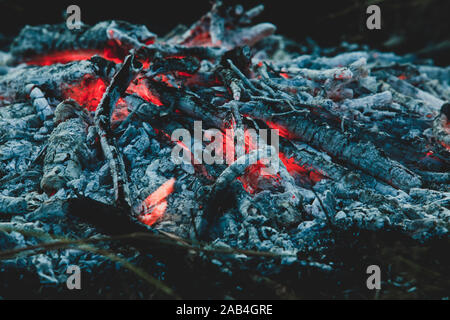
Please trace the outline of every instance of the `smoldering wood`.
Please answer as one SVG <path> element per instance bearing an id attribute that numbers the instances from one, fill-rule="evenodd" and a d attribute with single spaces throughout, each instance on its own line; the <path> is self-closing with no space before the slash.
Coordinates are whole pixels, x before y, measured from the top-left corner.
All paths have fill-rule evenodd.
<path id="1" fill-rule="evenodd" d="M 371 142 L 352 143 L 350 134 L 341 132 L 340 130 L 332 128 L 318 120 L 304 114 L 297 114 L 293 115 L 288 118 L 280 117 L 273 117 L 271 112 L 266 105 L 258 104 L 250 106 L 245 107 L 240 111 L 249 114 L 257 118 L 277 123 L 286 128 L 291 132 L 298 136 L 298 138 L 316 148 L 324 150 L 334 158 L 343 160 L 361 169 L 378 178 L 399 188 L 408 190 L 413 187 L 421 186 L 421 182 L 419 177 L 399 163 L 384 157 Z"/>
<path id="2" fill-rule="evenodd" d="M 2 105 L 9 100 L 14 101 L 26 101 L 33 88 L 38 87 L 44 96 L 46 92 L 51 92 L 55 97 L 63 99 L 62 89 L 66 86 L 77 82 L 85 76 L 100 77 L 99 70 L 104 70 L 104 68 L 99 68 L 96 61 L 94 60 L 79 61 L 67 64 L 57 64 L 49 66 L 37 67 L 31 67 L 23 65 L 19 66 L 0 78 L 0 89 L 4 98 L 0 101 Z M 25 85 L 31 84 L 30 87 Z"/>
<path id="3" fill-rule="evenodd" d="M 140 47 L 136 52 L 136 56 L 143 59 L 152 59 L 156 57 L 171 57 L 180 55 L 184 55 L 196 57 L 202 59 L 215 59 L 221 56 L 225 50 L 218 48 L 203 47 L 197 46 L 190 47 L 178 45 L 172 45 L 165 43 L 161 44 L 157 43 Z"/>
<path id="4" fill-rule="evenodd" d="M 67 182 L 79 178 L 81 172 L 87 165 L 90 159 L 91 152 L 87 144 L 87 127 L 93 123 L 89 115 L 76 101 L 69 99 L 59 104 L 56 108 L 54 114 L 54 120 L 56 127 L 51 133 L 45 148 L 42 152 L 44 156 L 43 159 L 43 176 L 40 183 L 41 188 L 48 193 L 55 192 L 65 187 Z"/>
<path id="5" fill-rule="evenodd" d="M 128 49 L 134 48 L 137 49 L 149 41 L 154 40 L 156 36 L 152 33 L 143 25 L 135 25 L 122 21 L 104 21 L 92 26 L 81 24 L 81 29 L 69 30 L 65 24 L 37 26 L 26 26 L 15 39 L 11 46 L 11 52 L 16 62 L 20 62 L 34 56 L 48 53 L 68 50 L 85 49 L 97 49 L 102 50 L 108 46 L 108 40 L 115 39 L 125 42 L 129 47 Z"/>
<path id="6" fill-rule="evenodd" d="M 114 186 L 115 202 L 121 205 L 127 204 L 131 207 L 132 203 L 125 166 L 121 155 L 117 149 L 115 140 L 111 133 L 111 117 L 115 106 L 120 97 L 124 94 L 130 83 L 141 69 L 142 65 L 134 59 L 134 55 L 128 55 L 121 68 L 114 76 L 96 110 L 94 120 L 99 137 L 103 152 L 109 164 Z"/>
<path id="7" fill-rule="evenodd" d="M 193 118 L 203 120 L 205 124 L 216 128 L 220 128 L 223 121 L 219 114 L 213 111 L 210 104 L 206 101 L 182 89 L 173 88 L 169 88 L 166 86 L 159 83 L 151 82 L 156 91 L 159 93 L 161 101 L 166 105 L 171 106 L 176 106 L 179 110 Z"/>
<path id="8" fill-rule="evenodd" d="M 208 239 L 211 225 L 219 218 L 218 208 L 223 205 L 225 199 L 229 198 L 229 190 L 227 193 L 226 189 L 230 187 L 231 183 L 244 174 L 245 170 L 250 166 L 256 163 L 260 160 L 271 156 L 276 150 L 269 148 L 267 149 L 260 149 L 252 151 L 249 153 L 242 156 L 235 161 L 223 171 L 212 186 L 208 188 L 206 199 L 206 206 L 203 223 L 201 224 L 199 232 L 200 239 Z"/>
<path id="9" fill-rule="evenodd" d="M 212 45 L 220 45 L 227 49 L 247 45 L 252 45 L 275 32 L 276 28 L 272 23 L 260 23 L 252 26 L 248 26 L 256 16 L 263 12 L 264 6 L 258 6 L 251 10 L 243 14 L 232 14 L 227 10 L 225 10 L 222 1 L 215 1 L 211 10 L 182 33 L 173 35 L 168 41 L 171 44 L 179 44 L 189 46 L 196 43 L 196 36 L 203 33 L 209 33 L 212 41 Z M 223 28 L 225 24 L 232 28 Z"/>

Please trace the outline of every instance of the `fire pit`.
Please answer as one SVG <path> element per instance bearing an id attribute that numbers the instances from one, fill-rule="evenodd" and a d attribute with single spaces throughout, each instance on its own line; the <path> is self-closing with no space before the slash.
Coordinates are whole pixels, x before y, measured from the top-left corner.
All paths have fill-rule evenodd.
<path id="1" fill-rule="evenodd" d="M 384 296 L 449 297 L 448 252 L 450 157 L 450 69 L 408 55 L 402 56 L 344 43 L 332 51 L 312 43 L 303 46 L 276 34 L 272 23 L 251 23 L 264 10 L 262 5 L 249 10 L 239 6 L 226 7 L 219 1 L 191 27 L 177 28 L 161 39 L 144 26 L 121 21 L 106 21 L 71 31 L 64 25 L 25 26 L 13 42 L 9 52 L 0 52 L 0 285 L 0 297 L 18 297 L 17 288 L 30 297 L 74 297 L 153 298 L 157 297 L 226 298 L 373 297 L 365 282 L 367 266 L 377 264 L 383 269 Z M 66 288 L 67 268 L 72 265 L 80 266 L 85 290 L 71 291 Z M 435 278 L 417 276 L 412 264 L 434 272 Z"/>

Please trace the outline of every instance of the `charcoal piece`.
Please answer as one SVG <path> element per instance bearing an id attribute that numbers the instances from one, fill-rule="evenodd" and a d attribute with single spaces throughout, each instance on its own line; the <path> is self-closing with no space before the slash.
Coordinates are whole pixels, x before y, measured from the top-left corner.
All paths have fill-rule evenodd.
<path id="1" fill-rule="evenodd" d="M 47 100 L 41 90 L 37 87 L 33 87 L 30 91 L 30 98 L 32 99 L 33 103 L 33 104 L 40 119 L 43 121 L 50 119 L 53 115 L 53 111 Z"/>
<path id="2" fill-rule="evenodd" d="M 25 198 L 17 197 L 12 197 L 0 195 L 0 213 L 18 215 L 28 213 L 27 202 Z"/>
<path id="3" fill-rule="evenodd" d="M 144 45 L 155 40 L 155 34 L 151 33 L 144 25 L 136 25 L 123 21 L 105 21 L 100 22 L 93 26 L 81 25 L 81 29 L 69 30 L 65 24 L 55 25 L 26 26 L 14 40 L 11 46 L 11 51 L 17 62 L 22 61 L 37 55 L 61 51 L 87 49 L 91 50 L 96 49 L 103 49 L 108 46 L 109 40 L 116 40 L 123 41 L 125 35 L 129 40 L 127 44 L 132 45 Z"/>
<path id="4" fill-rule="evenodd" d="M 79 178 L 84 166 L 88 161 L 90 152 L 86 142 L 87 134 L 87 123 L 80 117 L 76 114 L 85 114 L 82 108 L 73 101 L 62 102 L 57 108 L 55 112 L 57 122 L 60 122 L 50 135 L 44 159 L 44 173 L 41 182 L 41 188 L 48 193 L 54 192 L 65 187 L 68 182 Z"/>
<path id="5" fill-rule="evenodd" d="M 93 121 L 86 109 L 79 105 L 75 100 L 71 99 L 67 99 L 59 104 L 56 108 L 54 114 L 54 121 L 57 125 L 69 119 L 76 119 L 78 118 L 84 121 L 88 125 L 92 125 Z"/>
<path id="6" fill-rule="evenodd" d="M 265 106 L 260 104 L 256 106 L 243 107 L 241 112 L 253 115 L 257 118 L 277 123 L 283 127 L 287 128 L 304 142 L 308 143 L 312 146 L 325 151 L 333 157 L 345 161 L 382 180 L 399 188 L 407 190 L 411 188 L 420 186 L 421 182 L 419 177 L 401 164 L 386 157 L 370 142 L 353 142 L 351 136 L 327 125 L 320 120 L 316 120 L 306 115 L 299 114 L 288 117 L 272 117 L 272 112 Z"/>
<path id="7" fill-rule="evenodd" d="M 68 200 L 67 210 L 68 214 L 79 218 L 83 221 L 91 224 L 103 232 L 113 235 L 119 235 L 136 232 L 147 232 L 154 233 L 151 229 L 140 223 L 127 212 L 122 209 L 87 198 L 83 197 L 73 198 Z"/>
<path id="8" fill-rule="evenodd" d="M 212 45 L 220 45 L 228 49 L 246 45 L 253 45 L 259 41 L 273 34 L 277 27 L 270 23 L 260 23 L 255 25 L 249 26 L 250 22 L 263 11 L 264 7 L 262 5 L 248 11 L 249 12 L 242 15 L 230 14 L 230 11 L 224 10 L 223 1 L 215 1 L 210 12 L 204 15 L 187 30 L 181 34 L 172 36 L 168 43 L 189 46 L 204 44 L 205 38 L 210 39 Z"/>
<path id="9" fill-rule="evenodd" d="M 22 99 L 26 100 L 32 88 L 39 87 L 43 93 L 51 92 L 52 96 L 61 100 L 64 100 L 63 89 L 79 82 L 85 77 L 98 77 L 98 73 L 100 69 L 95 63 L 87 60 L 88 61 L 79 61 L 64 65 L 58 64 L 49 66 L 37 67 L 29 67 L 21 66 L 16 68 L 4 76 L 0 77 L 0 89 L 3 98 L 0 102 L 1 106 L 4 100 L 12 99 L 13 101 Z M 32 85 L 27 87 L 28 83 Z"/>
<path id="10" fill-rule="evenodd" d="M 199 62 L 196 58 L 191 57 L 179 58 L 169 58 L 171 57 L 163 59 L 154 59 L 150 69 L 150 73 L 154 75 L 164 73 L 173 72 L 177 71 L 178 72 L 184 72 L 189 74 L 193 74 L 197 72 L 200 67 Z"/>
<path id="11" fill-rule="evenodd" d="M 401 93 L 406 95 L 423 101 L 431 108 L 436 111 L 444 104 L 444 101 L 438 98 L 427 92 L 415 87 L 407 82 L 401 80 L 392 76 L 390 76 L 387 81 L 394 89 Z"/>

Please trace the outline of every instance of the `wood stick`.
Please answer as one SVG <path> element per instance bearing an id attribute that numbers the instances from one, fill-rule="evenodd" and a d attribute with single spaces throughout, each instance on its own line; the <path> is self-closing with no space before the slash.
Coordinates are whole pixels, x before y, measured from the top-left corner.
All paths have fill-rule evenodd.
<path id="1" fill-rule="evenodd" d="M 121 68 L 114 76 L 111 82 L 103 96 L 95 113 L 94 122 L 99 136 L 102 149 L 106 159 L 109 163 L 114 187 L 114 197 L 115 203 L 121 206 L 132 206 L 129 187 L 124 164 L 123 159 L 117 148 L 115 139 L 111 132 L 111 117 L 114 110 L 115 106 L 119 99 L 125 92 L 131 82 L 142 68 L 142 64 L 135 59 L 134 55 L 130 55 L 126 57 Z"/>

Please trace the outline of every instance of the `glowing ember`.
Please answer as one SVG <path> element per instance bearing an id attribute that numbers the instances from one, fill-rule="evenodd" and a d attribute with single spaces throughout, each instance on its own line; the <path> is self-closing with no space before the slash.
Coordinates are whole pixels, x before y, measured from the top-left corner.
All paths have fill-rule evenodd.
<path id="1" fill-rule="evenodd" d="M 282 161 L 290 175 L 294 177 L 299 176 L 307 177 L 313 184 L 318 182 L 323 178 L 323 174 L 319 171 L 312 167 L 307 167 L 298 163 L 293 157 L 287 158 L 284 154 L 280 152 L 279 155 L 280 160 Z"/>
<path id="2" fill-rule="evenodd" d="M 166 83 L 169 87 L 174 87 L 174 86 L 171 82 L 168 76 L 164 74 L 161 74 L 154 78 L 157 79 L 162 82 Z"/>
<path id="3" fill-rule="evenodd" d="M 101 51 L 93 50 L 82 50 L 78 51 L 66 51 L 50 53 L 42 56 L 36 56 L 31 59 L 26 61 L 27 64 L 32 65 L 44 66 L 48 65 L 52 65 L 58 63 L 65 64 L 74 61 L 86 60 L 90 59 L 93 55 L 97 54 L 101 54 Z"/>
<path id="4" fill-rule="evenodd" d="M 445 144 L 444 142 L 440 142 L 440 143 L 446 150 L 450 152 L 450 145 Z"/>
<path id="5" fill-rule="evenodd" d="M 211 37 L 209 32 L 199 32 L 194 35 L 189 39 L 183 43 L 182 44 L 186 46 L 212 46 Z"/>
<path id="6" fill-rule="evenodd" d="M 122 121 L 129 115 L 128 106 L 127 102 L 124 99 L 120 98 L 112 115 L 112 121 Z"/>
<path id="7" fill-rule="evenodd" d="M 63 51 L 48 53 L 44 55 L 35 56 L 27 60 L 26 63 L 29 65 L 45 66 L 59 63 L 64 64 L 75 61 L 89 60 L 93 55 L 98 55 L 108 60 L 112 61 L 116 63 L 121 63 L 124 61 L 118 57 L 111 48 L 108 47 L 103 50 L 71 50 Z"/>
<path id="8" fill-rule="evenodd" d="M 277 130 L 278 130 L 280 136 L 289 140 L 297 138 L 297 136 L 290 132 L 285 128 L 275 123 L 268 121 L 266 123 L 270 129 Z"/>
<path id="9" fill-rule="evenodd" d="M 90 111 L 95 111 L 107 87 L 103 80 L 99 78 L 96 78 L 90 75 L 86 75 L 80 82 L 72 85 L 65 85 L 62 89 L 64 99 L 72 98 L 73 99 Z"/>
<path id="10" fill-rule="evenodd" d="M 237 179 L 242 182 L 244 189 L 251 194 L 264 189 L 267 184 L 275 186 L 279 184 L 281 178 L 279 174 L 275 175 L 261 175 L 261 170 L 267 167 L 259 160 L 257 163 L 248 167 L 244 175 Z M 322 173 L 311 167 L 307 167 L 298 163 L 293 157 L 287 158 L 284 153 L 279 152 L 278 156 L 283 163 L 290 175 L 295 178 L 298 177 L 302 177 L 307 178 L 308 182 L 314 184 L 321 180 L 324 177 Z M 245 140 L 245 152 L 248 153 L 257 149 L 257 143 L 251 135 L 247 129 L 244 134 Z M 267 125 L 273 129 L 278 130 L 278 134 L 286 138 L 296 137 L 286 129 L 271 123 Z"/>
<path id="11" fill-rule="evenodd" d="M 148 60 L 139 60 L 142 64 L 143 65 L 143 69 L 148 69 L 150 66 L 151 62 Z"/>
<path id="12" fill-rule="evenodd" d="M 245 152 L 248 153 L 252 151 L 257 149 L 257 141 L 253 140 L 256 138 L 250 134 L 248 130 L 245 130 L 244 134 L 245 148 Z"/>
<path id="13" fill-rule="evenodd" d="M 163 184 L 154 192 L 148 197 L 144 200 L 143 204 L 144 210 L 143 214 L 137 218 L 143 223 L 150 226 L 154 224 L 158 220 L 162 217 L 168 205 L 166 199 L 174 190 L 175 178 L 172 178 Z"/>
<path id="14" fill-rule="evenodd" d="M 141 78 L 132 82 L 129 87 L 127 91 L 127 93 L 131 93 L 129 94 L 135 93 L 147 101 L 159 106 L 163 105 L 159 98 L 154 94 L 152 93 L 148 87 L 145 82 L 145 79 Z"/>
<path id="15" fill-rule="evenodd" d="M 274 186 L 278 186 L 280 183 L 280 179 L 281 179 L 279 175 L 261 175 L 261 170 L 267 167 L 260 161 L 248 167 L 243 175 L 237 179 L 242 183 L 244 188 L 248 193 L 253 194 L 257 192 L 265 189 L 266 185 Z"/>
<path id="16" fill-rule="evenodd" d="M 177 71 L 178 76 L 185 77 L 191 77 L 194 75 L 186 72 L 179 71 L 178 73 Z"/>
<path id="17" fill-rule="evenodd" d="M 62 89 L 62 94 L 64 99 L 72 98 L 73 99 L 90 111 L 95 111 L 106 90 L 107 86 L 103 80 L 86 74 L 80 82 L 71 85 L 65 84 Z M 142 79 L 139 79 L 135 82 L 131 83 L 126 93 L 132 94 L 135 93 L 144 99 L 156 105 L 161 106 L 162 103 L 157 96 L 153 94 Z M 124 100 L 120 98 L 119 103 L 125 104 Z M 117 116 L 114 120 L 118 120 Z M 125 116 L 129 113 L 127 111 Z"/>

